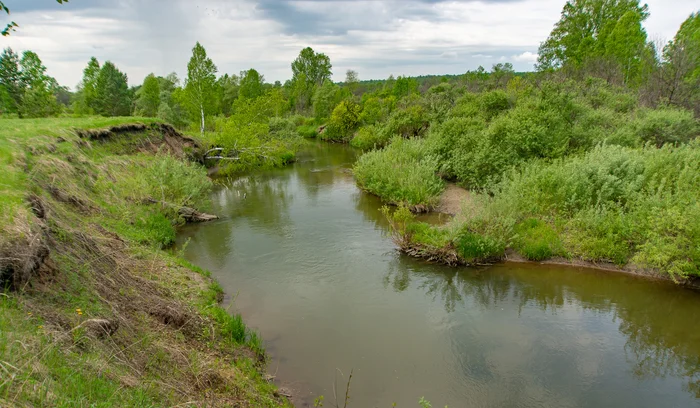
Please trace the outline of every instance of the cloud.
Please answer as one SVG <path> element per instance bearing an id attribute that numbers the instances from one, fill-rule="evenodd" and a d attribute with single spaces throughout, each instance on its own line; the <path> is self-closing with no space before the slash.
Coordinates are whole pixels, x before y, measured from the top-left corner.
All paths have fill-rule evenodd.
<path id="1" fill-rule="evenodd" d="M 527 51 L 517 55 L 512 56 L 511 60 L 518 62 L 528 62 L 532 63 L 536 62 L 538 58 L 538 54 L 531 52 Z"/>
<path id="2" fill-rule="evenodd" d="M 65 85 L 76 86 L 82 75 L 82 70 L 92 55 L 102 61 L 111 60 L 127 73 L 131 84 L 139 84 L 150 71 L 163 76 L 174 70 L 183 78 L 194 42 L 200 41 L 222 73 L 237 73 L 243 69 L 256 68 L 270 81 L 285 80 L 291 77 L 290 63 L 302 48 L 309 46 L 328 55 L 332 61 L 336 79 L 341 81 L 347 69 L 356 69 L 363 78 L 385 78 L 391 75 L 410 75 L 462 73 L 482 65 L 488 69 L 503 56 L 518 70 L 531 70 L 540 42 L 545 39 L 560 16 L 563 0 L 276 0 L 201 0 L 194 2 L 183 0 L 72 0 L 62 6 L 51 0 L 6 0 L 14 21 L 20 24 L 19 30 L 10 37 L 0 39 L 1 47 L 9 46 L 18 51 L 30 49 L 38 53 L 52 75 Z M 696 0 L 677 0 L 672 8 L 664 7 L 664 0 L 648 0 L 651 16 L 646 26 L 650 36 L 658 35 L 670 39 L 682 21 L 697 7 Z"/>

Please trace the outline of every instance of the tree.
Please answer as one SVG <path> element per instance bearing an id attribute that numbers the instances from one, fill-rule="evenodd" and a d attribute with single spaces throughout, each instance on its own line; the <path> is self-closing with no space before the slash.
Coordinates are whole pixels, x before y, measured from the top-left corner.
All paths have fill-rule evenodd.
<path id="1" fill-rule="evenodd" d="M 37 54 L 31 51 L 25 51 L 20 62 L 21 71 L 20 78 L 23 91 L 22 100 L 19 109 L 22 116 L 31 117 L 43 117 L 53 115 L 57 113 L 59 109 L 52 87 L 57 85 L 56 80 L 46 75 L 46 68 Z"/>
<path id="2" fill-rule="evenodd" d="M 95 112 L 104 116 L 126 116 L 130 115 L 131 101 L 126 73 L 121 72 L 112 62 L 107 61 L 100 70 L 96 82 L 96 99 L 93 105 L 96 107 Z"/>
<path id="3" fill-rule="evenodd" d="M 635 11 L 631 10 L 626 12 L 623 16 L 617 23 L 607 38 L 605 44 L 605 55 L 618 63 L 624 75 L 624 83 L 626 84 L 635 79 L 641 74 L 641 65 L 643 61 L 643 55 L 646 49 L 647 36 L 645 31 L 642 27 L 642 15 Z"/>
<path id="4" fill-rule="evenodd" d="M 629 27 L 636 21 L 640 25 L 649 16 L 647 4 L 640 6 L 639 0 L 569 0 L 564 7 L 559 20 L 547 40 L 540 45 L 537 69 L 541 71 L 561 68 L 566 65 L 579 66 L 587 60 L 606 56 L 607 40 L 622 18 L 629 12 L 632 12 L 618 31 L 616 45 L 623 34 L 638 33 Z"/>
<path id="5" fill-rule="evenodd" d="M 341 100 L 340 89 L 337 85 L 330 81 L 328 81 L 322 86 L 317 88 L 313 96 L 313 108 L 314 116 L 318 119 L 328 119 L 336 106 Z"/>
<path id="6" fill-rule="evenodd" d="M 2 104 L 2 111 L 10 113 L 17 113 L 21 104 L 23 93 L 23 87 L 21 79 L 19 63 L 19 56 L 10 48 L 6 48 L 0 56 L 0 87 L 3 93 Z"/>
<path id="7" fill-rule="evenodd" d="M 248 70 L 240 72 L 240 81 L 238 91 L 238 99 L 254 99 L 264 94 L 264 77 L 258 73 L 259 72 L 252 68 Z"/>
<path id="8" fill-rule="evenodd" d="M 97 92 L 97 81 L 101 68 L 98 60 L 94 57 L 92 57 L 83 71 L 83 78 L 77 87 L 77 99 L 75 108 L 76 112 L 84 114 L 93 114 L 96 112 Z"/>
<path id="9" fill-rule="evenodd" d="M 155 75 L 151 73 L 144 80 L 142 87 L 137 92 L 138 98 L 136 104 L 139 110 L 139 113 L 148 117 L 153 117 L 157 114 L 161 101 L 161 96 L 160 83 L 158 79 Z"/>
<path id="10" fill-rule="evenodd" d="M 211 113 L 215 104 L 216 75 L 217 69 L 212 60 L 207 57 L 206 50 L 198 41 L 192 51 L 193 54 L 188 64 L 188 75 L 185 86 L 185 91 L 190 112 L 194 116 L 200 116 L 201 120 L 200 125 L 200 131 L 202 135 L 204 134 L 205 122 L 205 115 Z"/>
<path id="11" fill-rule="evenodd" d="M 346 73 L 345 84 L 346 87 L 354 94 L 356 91 L 359 85 L 359 75 L 356 71 L 348 69 Z"/>
<path id="12" fill-rule="evenodd" d="M 511 63 L 499 63 L 493 65 L 490 77 L 495 88 L 500 88 L 505 87 L 513 76 L 514 76 L 515 72 Z"/>
<path id="13" fill-rule="evenodd" d="M 416 79 L 408 77 L 400 76 L 395 80 L 393 88 L 393 95 L 398 99 L 413 94 L 418 93 L 418 87 L 419 85 Z"/>
<path id="14" fill-rule="evenodd" d="M 294 95 L 298 109 L 305 109 L 311 105 L 311 99 L 314 93 L 315 89 L 331 79 L 332 71 L 332 65 L 329 57 L 322 53 L 316 53 L 312 48 L 308 47 L 301 51 L 299 55 L 291 64 L 293 75 L 292 81 L 294 90 Z"/>
<path id="15" fill-rule="evenodd" d="M 15 28 L 20 26 L 13 21 L 11 21 L 0 33 L 2 36 L 6 36 L 10 35 L 11 31 L 15 31 Z M 0 12 L 5 11 L 9 16 L 10 12 L 10 11 L 8 7 L 1 1 L 0 2 Z M 69 1 L 67 0 L 55 0 L 60 4 L 66 3 Z"/>
<path id="16" fill-rule="evenodd" d="M 692 108 L 693 99 L 700 98 L 696 92 L 700 87 L 700 12 L 692 14 L 686 19 L 673 39 L 663 48 L 663 55 L 664 63 L 662 67 L 661 79 L 664 84 L 665 97 L 669 103 Z M 700 107 L 698 103 L 694 107 L 696 114 L 700 114 Z"/>

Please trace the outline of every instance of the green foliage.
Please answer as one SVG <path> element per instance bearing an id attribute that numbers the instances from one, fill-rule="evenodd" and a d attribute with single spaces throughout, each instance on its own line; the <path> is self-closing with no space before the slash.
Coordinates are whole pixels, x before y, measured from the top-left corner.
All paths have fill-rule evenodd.
<path id="1" fill-rule="evenodd" d="M 513 248 L 528 259 L 534 261 L 540 261 L 545 260 L 557 255 L 564 255 L 563 245 L 557 232 L 549 225 L 543 221 L 535 218 L 529 218 L 515 225 L 514 229 Z"/>
<path id="2" fill-rule="evenodd" d="M 217 68 L 213 61 L 207 57 L 206 50 L 198 41 L 192 51 L 192 56 L 188 64 L 188 75 L 186 80 L 182 102 L 187 109 L 191 117 L 200 123 L 200 132 L 203 136 L 205 128 L 205 117 L 214 113 L 216 109 L 215 89 Z"/>
<path id="3" fill-rule="evenodd" d="M 639 0 L 618 0 L 614 1 L 596 0 L 570 0 L 565 4 L 562 15 L 547 40 L 541 44 L 539 51 L 538 70 L 551 70 L 567 65 L 580 66 L 588 60 L 599 58 L 611 58 L 622 66 L 630 66 L 630 60 L 638 61 L 645 49 L 646 35 L 641 25 L 648 16 L 648 6 L 640 6 Z"/>
<path id="4" fill-rule="evenodd" d="M 481 108 L 486 120 L 490 120 L 497 116 L 501 113 L 511 108 L 512 104 L 508 95 L 503 91 L 497 90 L 495 91 L 487 92 L 481 95 Z"/>
<path id="5" fill-rule="evenodd" d="M 152 73 L 145 77 L 142 87 L 137 92 L 137 101 L 136 99 L 137 110 L 142 116 L 151 117 L 155 117 L 160 110 L 161 102 L 161 98 L 160 81 Z M 172 109 L 170 109 L 170 116 L 172 116 Z"/>
<path id="6" fill-rule="evenodd" d="M 293 89 L 292 98 L 294 101 L 294 106 L 298 111 L 302 111 L 311 106 L 312 99 L 316 88 L 323 86 L 325 82 L 330 81 L 332 73 L 332 65 L 329 57 L 322 53 L 316 53 L 312 48 L 308 47 L 302 50 L 297 58 L 293 61 L 291 65 L 293 76 L 291 81 L 291 85 Z"/>
<path id="7" fill-rule="evenodd" d="M 238 90 L 238 98 L 243 99 L 249 99 L 256 98 L 263 95 L 264 91 L 264 77 L 258 73 L 255 69 L 249 69 L 249 70 L 241 72 Z"/>
<path id="8" fill-rule="evenodd" d="M 540 162 L 531 163 L 518 172 L 512 171 L 495 192 L 493 220 L 534 216 L 555 217 L 557 225 L 562 225 L 565 249 L 573 255 L 593 260 L 606 260 L 621 264 L 632 260 L 644 266 L 655 268 L 682 277 L 700 274 L 700 254 L 692 243 L 700 240 L 700 225 L 698 221 L 700 193 L 700 170 L 697 165 L 700 155 L 700 147 L 697 142 L 680 147 L 673 147 L 633 149 L 613 146 L 601 146 L 582 156 L 569 158 L 552 163 Z"/>
<path id="9" fill-rule="evenodd" d="M 387 132 L 382 131 L 382 129 L 375 126 L 364 126 L 359 129 L 351 141 L 350 144 L 355 147 L 365 150 L 379 149 L 387 145 L 391 139 L 391 135 Z"/>
<path id="10" fill-rule="evenodd" d="M 312 99 L 314 116 L 320 121 L 330 118 L 332 112 L 340 102 L 349 96 L 343 92 L 344 90 L 330 81 L 326 81 L 323 85 L 317 88 Z"/>
<path id="11" fill-rule="evenodd" d="M 678 105 L 695 111 L 696 115 L 700 115 L 700 97 L 696 91 L 700 86 L 700 12 L 694 12 L 683 23 L 674 38 L 663 49 L 663 56 L 664 62 L 660 68 L 658 76 L 654 80 L 661 84 L 660 94 L 669 104 Z"/>
<path id="12" fill-rule="evenodd" d="M 459 232 L 453 242 L 457 252 L 466 263 L 473 264 L 484 263 L 502 259 L 505 251 L 505 245 L 503 241 L 497 238 L 486 235 L 474 233 L 466 228 Z"/>
<path id="13" fill-rule="evenodd" d="M 207 140 L 213 145 L 224 148 L 223 155 L 231 158 L 220 163 L 223 173 L 235 173 L 259 167 L 272 167 L 281 166 L 288 163 L 294 159 L 296 150 L 300 143 L 300 138 L 293 120 L 281 118 L 287 108 L 287 103 L 284 99 L 279 89 L 271 89 L 265 94 L 257 98 L 251 99 L 243 98 L 235 101 L 232 115 L 228 118 L 217 118 L 216 132 L 211 135 L 207 135 Z"/>
<path id="14" fill-rule="evenodd" d="M 345 142 L 349 141 L 352 137 L 355 130 L 359 124 L 361 109 L 360 105 L 350 100 L 345 100 L 335 107 L 331 115 L 330 121 L 328 123 L 325 130 L 320 135 L 320 139 L 327 140 Z"/>
<path id="15" fill-rule="evenodd" d="M 383 126 L 382 132 L 386 133 L 386 137 L 392 137 L 398 135 L 406 138 L 413 137 L 422 136 L 428 127 L 428 122 L 427 113 L 424 107 L 420 105 L 412 105 L 402 109 L 397 109 L 392 112 L 387 121 Z"/>
<path id="16" fill-rule="evenodd" d="M 311 124 L 309 125 L 302 125 L 297 127 L 297 133 L 303 137 L 306 138 L 316 138 L 318 135 L 318 126 L 314 125 L 315 124 Z"/>
<path id="17" fill-rule="evenodd" d="M 444 183 L 436 174 L 438 165 L 437 158 L 429 153 L 428 145 L 424 140 L 395 138 L 392 143 L 382 150 L 369 152 L 359 158 L 353 170 L 358 183 L 362 188 L 381 197 L 387 201 L 393 203 L 406 205 L 417 210 L 430 208 L 437 204 L 440 194 L 444 188 Z"/>
<path id="18" fill-rule="evenodd" d="M 81 82 L 78 86 L 78 99 L 75 108 L 76 113 L 87 114 L 94 114 L 98 108 L 98 95 L 97 97 L 98 78 L 101 70 L 99 62 L 95 57 L 92 57 L 83 72 L 83 78 Z"/>
<path id="19" fill-rule="evenodd" d="M 648 142 L 660 147 L 666 144 L 675 144 L 686 143 L 695 138 L 700 134 L 700 129 L 696 120 L 691 112 L 683 110 L 664 108 L 650 110 L 644 110 L 640 111 L 639 116 L 631 125 L 634 132 L 638 135 L 642 142 Z"/>
<path id="20" fill-rule="evenodd" d="M 121 72 L 113 63 L 107 61 L 100 70 L 96 80 L 94 109 L 95 113 L 105 116 L 129 116 L 131 107 L 131 98 L 129 92 L 126 74 Z"/>

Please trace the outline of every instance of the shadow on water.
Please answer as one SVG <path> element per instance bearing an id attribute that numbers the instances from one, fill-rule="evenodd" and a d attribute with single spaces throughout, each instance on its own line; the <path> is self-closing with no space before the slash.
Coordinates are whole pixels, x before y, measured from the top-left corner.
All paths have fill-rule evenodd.
<path id="1" fill-rule="evenodd" d="M 184 253 L 190 261 L 212 271 L 250 325 L 261 332 L 272 358 L 270 369 L 284 385 L 293 388 L 298 406 L 308 406 L 315 395 L 323 394 L 330 400 L 335 371 L 354 368 L 351 407 L 415 406 L 422 395 L 436 406 L 465 407 L 507 406 L 524 407 L 691 406 L 700 402 L 700 306 L 700 294 L 674 286 L 623 275 L 558 266 L 507 264 L 478 268 L 447 268 L 400 255 L 386 235 L 388 224 L 380 212 L 381 200 L 358 190 L 349 172 L 358 152 L 342 146 L 315 144 L 295 165 L 285 169 L 255 173 L 238 179 L 212 193 L 213 210 L 224 217 L 219 222 L 183 228 L 178 242 L 191 240 Z"/>

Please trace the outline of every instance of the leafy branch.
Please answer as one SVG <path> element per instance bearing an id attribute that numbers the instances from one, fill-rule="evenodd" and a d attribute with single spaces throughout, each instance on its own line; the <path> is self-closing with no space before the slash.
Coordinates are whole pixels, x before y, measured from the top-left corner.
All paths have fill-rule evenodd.
<path id="1" fill-rule="evenodd" d="M 3 36 L 9 36 L 11 32 L 15 31 L 15 27 L 16 28 L 20 26 L 15 22 L 11 20 L 7 25 L 0 33 Z M 1 1 L 0 2 L 0 12 L 3 11 L 7 13 L 9 16 L 10 12 L 10 11 L 8 7 Z M 68 0 L 56 0 L 59 4 L 63 4 L 68 2 Z"/>

